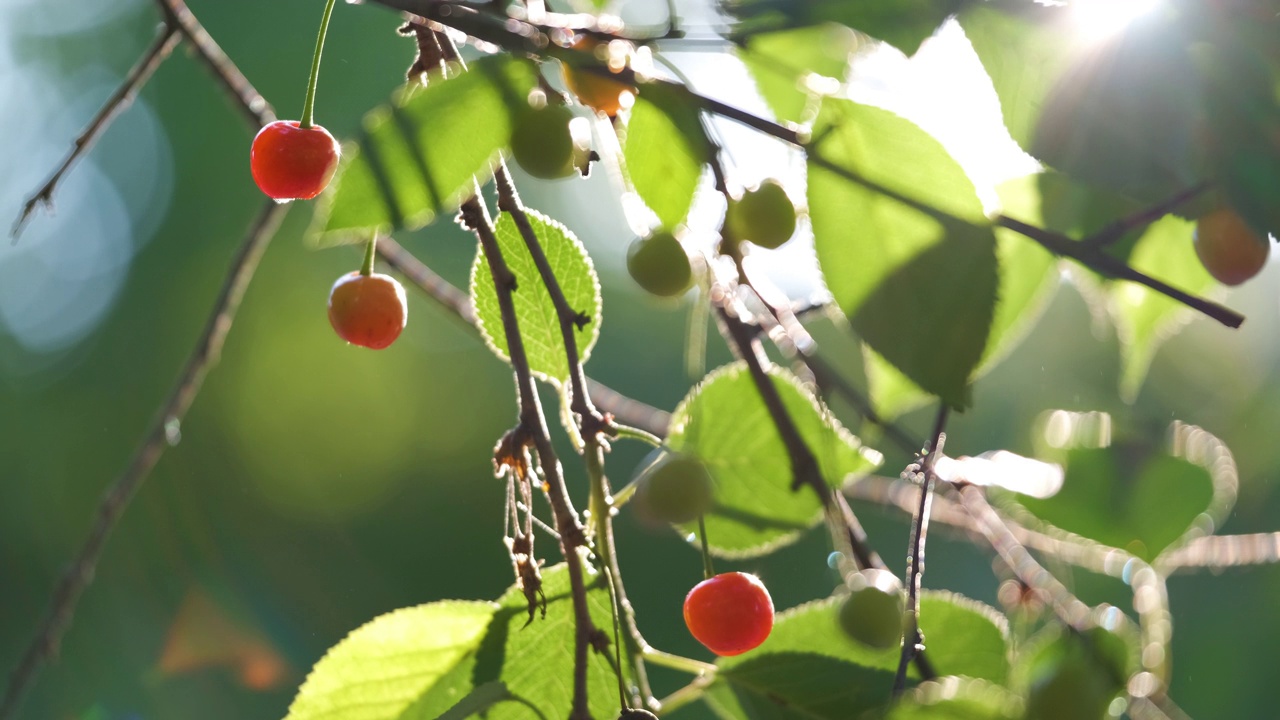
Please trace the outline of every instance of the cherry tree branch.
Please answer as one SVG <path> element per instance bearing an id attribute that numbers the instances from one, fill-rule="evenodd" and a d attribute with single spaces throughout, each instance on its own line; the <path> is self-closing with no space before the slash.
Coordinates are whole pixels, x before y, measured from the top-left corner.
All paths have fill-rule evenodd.
<path id="1" fill-rule="evenodd" d="M 898 697 L 905 689 L 908 667 L 911 661 L 924 650 L 924 639 L 919 629 L 919 597 L 925 560 L 925 551 L 935 479 L 934 465 L 943 452 L 946 438 L 945 430 L 949 415 L 949 407 L 941 401 L 927 450 L 918 466 L 909 467 L 906 474 L 914 475 L 920 485 L 919 505 L 916 510 L 911 535 L 906 589 L 908 626 L 905 630 L 900 660 L 893 688 L 893 694 Z"/>
<path id="2" fill-rule="evenodd" d="M 584 530 L 565 486 L 560 463 L 553 447 L 535 383 L 528 361 L 514 305 L 517 280 L 507 265 L 497 240 L 487 208 L 480 202 L 478 185 L 476 192 L 461 208 L 460 217 L 464 227 L 476 234 L 489 265 L 501 313 L 509 357 L 515 374 L 519 404 L 519 422 L 514 434 L 526 437 L 536 451 L 544 477 L 544 485 L 554 514 L 562 552 L 569 572 L 575 620 L 573 707 L 570 720 L 590 720 L 587 693 L 587 653 L 597 633 L 588 611 L 582 561 L 577 549 L 585 545 Z"/>
<path id="3" fill-rule="evenodd" d="M 71 623 L 80 598 L 92 581 L 97 564 L 111 534 L 168 445 L 178 442 L 181 423 L 198 395 L 204 379 L 216 363 L 243 298 L 264 253 L 289 206 L 266 201 L 233 258 L 206 324 L 170 395 L 166 399 L 123 472 L 108 489 L 96 509 L 89 535 L 54 591 L 45 616 L 11 676 L 0 701 L 0 720 L 11 720 L 44 664 L 54 658 Z M 173 49 L 178 35 L 189 42 L 217 79 L 229 91 L 244 116 L 254 128 L 275 119 L 269 105 L 214 42 L 182 0 L 156 0 L 164 19 L 161 33 L 133 69 L 126 81 L 77 141 L 74 150 L 37 198 L 47 192 L 49 199 L 61 175 L 82 155 Z M 25 210 L 14 231 L 19 231 L 29 212 Z"/>
<path id="4" fill-rule="evenodd" d="M 204 28 L 183 0 L 155 0 L 166 24 L 179 29 L 191 48 L 231 98 L 235 107 L 252 126 L 259 127 L 274 121 L 276 117 L 271 106 L 246 78 Z"/>
<path id="5" fill-rule="evenodd" d="M 137 94 L 181 40 L 181 35 L 175 26 L 166 22 L 159 27 L 156 38 L 132 68 L 119 88 L 111 95 L 86 127 L 73 141 L 72 148 L 39 190 L 27 198 L 21 211 L 11 230 L 11 237 L 16 241 L 39 205 L 52 209 L 54 192 L 64 176 L 81 157 L 86 154 L 118 115 L 131 105 Z"/>
<path id="6" fill-rule="evenodd" d="M 108 489 L 97 508 L 89 535 L 54 591 L 46 616 L 37 628 L 35 637 L 12 674 L 0 705 L 0 720 L 8 720 L 14 716 L 23 697 L 43 665 L 56 656 L 62 639 L 71 624 L 78 601 L 93 579 L 97 563 L 113 530 L 167 447 L 177 442 L 180 435 L 180 424 L 193 403 L 209 370 L 215 365 L 248 285 L 288 206 L 268 201 L 261 210 L 236 254 L 195 349 L 183 368 L 176 386 L 161 406 L 148 431 L 123 472 Z"/>

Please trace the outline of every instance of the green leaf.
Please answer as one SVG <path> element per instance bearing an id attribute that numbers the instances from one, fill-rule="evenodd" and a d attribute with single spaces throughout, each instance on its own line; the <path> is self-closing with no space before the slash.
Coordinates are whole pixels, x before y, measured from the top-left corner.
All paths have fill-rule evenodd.
<path id="1" fill-rule="evenodd" d="M 671 450 L 695 455 L 707 465 L 714 483 L 715 505 L 704 518 L 712 551 L 721 556 L 754 556 L 794 539 L 821 518 L 821 505 L 815 493 L 806 488 L 792 489 L 792 469 L 786 449 L 744 363 L 736 363 L 714 371 L 689 393 L 672 415 L 667 443 Z M 784 405 L 831 487 L 839 487 L 851 476 L 869 471 L 881 461 L 878 453 L 864 448 L 791 373 L 776 367 L 768 371 Z"/>
<path id="2" fill-rule="evenodd" d="M 823 83 L 834 86 L 845 79 L 850 57 L 858 44 L 857 36 L 848 28 L 837 24 L 823 24 L 815 26 L 750 35 L 737 50 L 737 54 L 753 77 L 764 99 L 779 120 L 798 122 L 806 119 L 807 111 L 813 104 L 814 86 Z"/>
<path id="3" fill-rule="evenodd" d="M 1066 450 L 1064 459 L 1065 475 L 1062 490 L 1053 497 L 1042 500 L 1018 496 L 1018 502 L 1040 520 L 1061 529 L 1106 545 L 1126 550 L 1149 562 L 1185 535 L 1214 504 L 1215 486 L 1214 477 L 1199 456 L 1181 454 L 1188 448 L 1200 449 L 1200 443 L 1180 443 L 1171 451 L 1143 443 L 1130 441 L 1112 444 L 1108 447 L 1083 447 Z"/>
<path id="4" fill-rule="evenodd" d="M 929 659 L 939 674 L 968 676 L 1002 684 L 1008 677 L 1009 667 L 1007 637 L 1007 622 L 1000 613 L 981 603 L 950 592 L 925 590 L 921 595 L 920 626 L 925 636 Z M 888 672 L 891 684 L 900 656 L 900 649 L 874 650 L 847 637 L 839 627 L 838 614 L 842 597 L 832 597 L 793 608 L 778 615 L 771 635 L 759 648 L 745 655 L 717 660 L 724 673 L 731 673 L 749 661 L 778 656 L 789 658 L 799 655 L 821 656 L 860 667 Z"/>
<path id="5" fill-rule="evenodd" d="M 406 86 L 388 103 L 367 113 L 356 143 L 347 143 L 339 170 L 318 207 L 311 231 L 319 245 L 366 240 L 371 235 L 427 225 L 440 215 L 453 212 L 473 191 L 473 176 L 482 182 L 490 175 L 499 151 L 509 143 L 513 113 L 527 106 L 526 96 L 536 84 L 536 69 L 528 62 L 506 54 L 483 57 L 455 77 L 433 76 L 428 87 Z"/>
<path id="6" fill-rule="evenodd" d="M 1114 281 L 1109 284 L 1110 307 L 1121 343 L 1122 364 L 1121 396 L 1130 402 L 1136 397 L 1158 346 L 1194 316 L 1193 312 L 1180 303 L 1136 283 Z M 1148 228 L 1134 248 L 1130 260 L 1131 265 L 1136 269 L 1194 295 L 1203 295 L 1218 285 L 1200 263 L 1192 243 L 1194 224 L 1173 216 L 1167 216 Z"/>
<path id="7" fill-rule="evenodd" d="M 951 676 L 923 683 L 905 694 L 899 703 L 888 713 L 887 720 L 1020 720 L 1024 717 L 1022 699 L 1004 687 L 981 680 Z"/>
<path id="8" fill-rule="evenodd" d="M 865 342 L 922 388 L 959 408 L 969 404 L 969 378 L 984 353 L 993 317 L 999 280 L 995 237 L 968 177 L 938 142 L 914 124 L 888 111 L 847 101 L 827 99 L 814 126 L 815 147 L 810 149 L 808 199 L 819 263 L 836 302 Z M 830 170 L 823 161 L 851 173 L 853 178 Z"/>
<path id="9" fill-rule="evenodd" d="M 965 4 L 964 0 L 900 0 L 892 3 L 840 0 L 811 0 L 804 2 L 789 0 L 738 0 L 726 4 L 728 10 L 743 21 L 742 34 L 764 30 L 808 26 L 828 22 L 842 24 L 895 46 L 907 55 L 915 53 L 922 41 L 932 35 L 943 21 Z"/>
<path id="10" fill-rule="evenodd" d="M 500 606 L 476 657 L 474 676 L 477 681 L 502 680 L 511 696 L 494 704 L 484 714 L 485 720 L 526 720 L 537 717 L 550 718 L 567 718 L 572 707 L 575 625 L 569 575 L 566 564 L 542 570 L 543 589 L 547 599 L 546 619 L 535 618 L 529 625 L 526 600 L 521 589 L 512 587 L 499 602 Z M 608 655 L 588 652 L 588 699 L 592 718 L 613 718 L 618 710 L 618 682 L 611 663 L 612 644 Z M 610 596 L 604 576 L 590 572 L 590 563 L 583 561 L 586 571 L 587 604 L 594 625 L 601 629 L 612 628 Z"/>
<path id="11" fill-rule="evenodd" d="M 720 717 L 751 720 L 844 720 L 883 706 L 890 695 L 895 674 L 884 668 L 874 668 L 818 654 L 795 652 L 779 652 L 766 654 L 755 654 L 718 674 L 705 699 Z"/>
<path id="12" fill-rule="evenodd" d="M 1008 627 L 1005 617 L 990 606 L 954 593 L 944 591 L 924 590 L 920 600 L 920 628 L 926 639 L 927 652 L 931 661 L 941 675 L 962 675 L 999 684 L 1006 681 L 1009 670 Z"/>
<path id="13" fill-rule="evenodd" d="M 1021 342 L 1048 305 L 1059 284 L 1056 258 L 1036 242 L 1004 228 L 995 230 L 1000 276 L 995 313 L 979 373 L 993 366 Z M 1033 224 L 1040 224 L 1026 217 L 1034 213 L 1039 194 L 1025 189 L 1028 179 L 1003 184 L 997 191 L 1006 213 Z"/>
<path id="14" fill-rule="evenodd" d="M 990 78 L 1000 103 L 1006 126 L 1014 140 L 1024 148 L 1029 148 L 1044 104 L 1052 84 L 1069 62 L 1072 52 L 1067 14 L 1070 9 L 1064 6 L 1044 5 L 1027 0 L 1001 0 L 972 4 L 957 17 Z"/>
<path id="15" fill-rule="evenodd" d="M 290 708 L 286 720 L 433 720 L 470 692 L 469 670 L 497 608 L 493 603 L 445 601 L 394 611 L 365 624 L 329 650 L 311 671 Z"/>
<path id="16" fill-rule="evenodd" d="M 1044 101 L 1030 151 L 1035 156 L 1064 173 L 1096 187 L 1113 190 L 1143 202 L 1158 202 L 1202 180 L 1198 145 L 1202 122 L 1203 98 L 1190 80 L 1197 74 L 1187 47 L 1188 40 L 1176 25 L 1150 17 L 1076 55 L 1068 68 L 1061 74 Z"/>
<path id="17" fill-rule="evenodd" d="M 537 377 L 555 385 L 563 383 L 569 377 L 569 367 L 555 306 L 515 222 L 504 212 L 495 225 L 497 239 L 507 265 L 516 278 L 517 288 L 513 298 L 519 327 L 530 368 Z M 571 232 L 561 224 L 534 211 L 527 211 L 528 218 L 567 301 L 571 308 L 589 318 L 589 322 L 574 331 L 580 360 L 584 365 L 599 334 L 602 307 L 599 282 L 593 265 L 583 246 Z M 501 358 L 508 360 L 506 335 L 490 269 L 483 252 L 478 252 L 471 271 L 470 289 L 481 332 L 490 348 Z"/>
<path id="18" fill-rule="evenodd" d="M 710 143 L 705 134 L 697 107 L 689 100 L 687 90 L 653 82 L 644 86 L 638 95 L 627 124 L 623 151 L 627 174 L 638 195 L 654 212 L 664 227 L 671 228 L 682 222 L 690 209 L 703 167 L 712 152 Z"/>

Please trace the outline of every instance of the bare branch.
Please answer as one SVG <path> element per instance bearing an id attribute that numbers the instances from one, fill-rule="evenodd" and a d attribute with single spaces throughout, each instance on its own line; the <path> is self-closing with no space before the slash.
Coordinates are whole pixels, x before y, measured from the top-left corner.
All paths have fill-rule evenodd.
<path id="1" fill-rule="evenodd" d="M 168 26 L 178 28 L 187 42 L 231 97 L 235 106 L 252 126 L 259 127 L 274 121 L 276 117 L 272 108 L 221 49 L 182 0 L 155 0 Z"/>
<path id="2" fill-rule="evenodd" d="M 119 114 L 131 105 L 137 94 L 182 38 L 177 29 L 167 22 L 159 27 L 156 38 L 129 72 L 121 85 L 107 100 L 87 126 L 75 139 L 70 151 L 40 189 L 28 198 L 12 228 L 11 233 L 15 243 L 38 206 L 52 208 L 54 192 L 64 176 L 79 159 L 90 150 L 97 140 Z"/>
<path id="3" fill-rule="evenodd" d="M 1035 241 L 1054 254 L 1072 259 L 1106 276 L 1138 283 L 1189 307 L 1231 328 L 1238 328 L 1246 319 L 1237 312 L 1213 302 L 1187 293 L 1139 271 L 1107 254 L 1094 245 L 1076 240 L 1005 216 L 998 216 L 995 221 L 997 225 L 1014 231 Z"/>
<path id="4" fill-rule="evenodd" d="M 1201 182 L 1174 195 L 1169 198 L 1112 223 L 1080 242 L 1101 248 L 1113 244 L 1131 231 L 1142 228 L 1160 219 L 1169 213 L 1206 192 L 1210 187 L 1209 183 Z"/>
<path id="5" fill-rule="evenodd" d="M 892 693 L 897 696 L 905 690 L 908 667 L 911 661 L 924 650 L 924 638 L 919 629 L 919 596 L 924 569 L 926 544 L 935 480 L 934 465 L 944 450 L 946 425 L 949 417 L 949 407 L 941 401 L 926 453 L 918 465 L 909 467 L 904 475 L 910 475 L 917 479 L 920 485 L 919 505 L 916 510 L 911 536 L 906 588 L 907 592 L 907 615 L 910 624 L 905 630 L 900 660 Z"/>
<path id="6" fill-rule="evenodd" d="M 180 424 L 193 403 L 207 373 L 216 363 L 243 296 L 262 256 L 288 206 L 268 201 L 260 212 L 235 256 L 204 329 L 173 390 L 163 404 L 125 470 L 110 487 L 99 504 L 89 536 L 56 588 L 46 616 L 37 629 L 35 637 L 12 674 L 0 706 L 0 720 L 8 720 L 14 716 L 22 699 L 43 664 L 56 656 L 62 639 L 70 625 L 79 599 L 93 579 L 95 568 L 108 539 L 135 494 L 149 476 L 167 446 L 176 443 L 180 436 Z"/>

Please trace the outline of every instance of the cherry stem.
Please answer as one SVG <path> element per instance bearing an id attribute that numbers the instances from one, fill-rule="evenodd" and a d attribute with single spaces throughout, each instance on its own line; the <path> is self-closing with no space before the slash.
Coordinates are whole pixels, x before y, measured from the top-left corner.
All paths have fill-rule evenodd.
<path id="1" fill-rule="evenodd" d="M 370 238 L 366 248 L 360 272 L 362 275 L 367 277 L 372 275 L 374 271 L 374 263 L 376 252 L 377 240 L 377 236 L 373 234 Z"/>
<path id="2" fill-rule="evenodd" d="M 312 62 L 300 125 L 304 130 L 313 127 L 314 104 L 319 71 L 322 52 L 331 16 L 336 0 L 327 0 L 323 14 Z"/>
<path id="3" fill-rule="evenodd" d="M 700 514 L 698 518 L 699 534 L 703 563 L 704 579 L 710 579 L 716 575 L 713 567 L 706 533 L 704 516 Z"/>

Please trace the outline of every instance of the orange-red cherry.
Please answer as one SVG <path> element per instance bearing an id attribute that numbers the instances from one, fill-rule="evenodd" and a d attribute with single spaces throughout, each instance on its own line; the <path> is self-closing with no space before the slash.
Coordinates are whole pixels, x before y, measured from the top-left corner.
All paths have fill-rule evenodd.
<path id="1" fill-rule="evenodd" d="M 325 189 L 336 171 L 340 155 L 340 145 L 326 129 L 317 125 L 303 129 L 298 121 L 275 121 L 264 126 L 254 138 L 251 149 L 251 172 L 256 183 L 265 194 L 277 200 L 312 199 Z"/>
<path id="2" fill-rule="evenodd" d="M 350 343 L 372 349 L 388 348 L 399 336 L 407 323 L 407 302 L 405 290 L 397 280 L 385 274 L 363 275 L 359 272 L 353 272 L 338 278 L 329 295 L 328 312 L 330 323 L 340 337 Z"/>
<path id="3" fill-rule="evenodd" d="M 720 656 L 735 656 L 756 648 L 767 639 L 773 627 L 774 611 L 772 600 L 763 583 L 756 576 L 738 572 L 718 574 L 698 584 L 688 594 L 684 603 L 684 619 L 692 635 L 714 653 Z"/>

